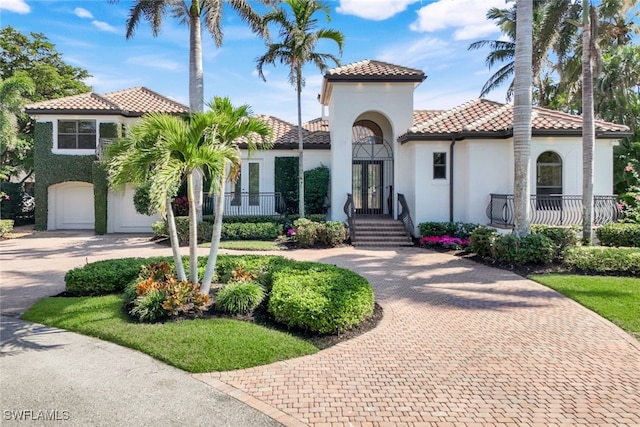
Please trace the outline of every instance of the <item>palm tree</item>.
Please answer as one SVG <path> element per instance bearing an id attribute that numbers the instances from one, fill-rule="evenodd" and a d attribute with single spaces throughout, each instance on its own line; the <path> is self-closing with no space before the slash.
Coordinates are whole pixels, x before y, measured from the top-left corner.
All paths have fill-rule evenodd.
<path id="1" fill-rule="evenodd" d="M 264 65 L 278 62 L 289 66 L 289 81 L 297 90 L 298 128 L 298 147 L 299 159 L 298 171 L 299 217 L 304 218 L 304 174 L 301 100 L 301 92 L 305 82 L 302 73 L 303 66 L 307 63 L 312 63 L 323 73 L 327 68 L 327 60 L 339 66 L 339 58 L 331 54 L 315 52 L 319 40 L 329 40 L 335 42 L 338 46 L 340 56 L 342 52 L 344 36 L 340 31 L 330 29 L 316 29 L 318 22 L 313 16 L 317 11 L 325 14 L 326 21 L 330 22 L 329 8 L 319 1 L 313 0 L 282 0 L 290 9 L 291 18 L 284 8 L 277 8 L 263 17 L 266 25 L 273 23 L 281 27 L 279 33 L 282 40 L 277 43 L 269 43 L 265 54 L 256 59 L 257 63 L 257 69 L 261 78 L 266 81 L 263 69 Z"/>
<path id="2" fill-rule="evenodd" d="M 0 166 L 0 180 L 5 180 L 15 173 L 16 169 L 9 164 L 5 163 L 5 156 L 10 152 L 19 151 L 21 142 L 19 137 L 18 122 L 18 115 L 21 114 L 24 104 L 28 102 L 26 97 L 32 95 L 35 89 L 33 82 L 28 77 L 22 76 L 13 76 L 4 80 L 0 77 L 0 157 L 1 161 Z M 27 143 L 22 142 L 23 145 Z"/>
<path id="3" fill-rule="evenodd" d="M 189 279 L 194 284 L 198 284 L 197 253 L 197 224 L 195 212 L 194 181 L 194 170 L 199 169 L 209 176 L 218 176 L 224 173 L 221 167 L 223 157 L 214 143 L 216 136 L 214 116 L 211 112 L 206 113 L 198 112 L 185 117 L 180 117 L 159 113 L 152 113 L 142 118 L 140 122 L 133 127 L 130 142 L 108 149 L 109 158 L 107 168 L 112 185 L 128 183 L 151 182 L 149 194 L 153 212 L 166 212 L 167 218 L 171 218 L 170 198 L 184 179 L 187 183 L 187 194 L 189 203 Z M 181 263 L 177 247 L 177 241 L 171 241 L 179 276 Z"/>
<path id="4" fill-rule="evenodd" d="M 530 234 L 529 214 L 530 190 L 530 154 L 531 132 L 532 88 L 532 69 L 533 31 L 533 0 L 519 0 L 518 4 L 514 74 L 514 110 L 513 119 L 514 151 L 514 234 L 519 237 Z"/>
<path id="5" fill-rule="evenodd" d="M 593 76 L 593 66 L 594 58 L 597 54 L 597 49 L 595 41 L 596 27 L 598 21 L 596 9 L 592 7 L 589 0 L 583 0 L 582 41 L 582 115 L 583 119 L 582 130 L 583 158 L 583 186 L 582 193 L 583 215 L 583 241 L 586 245 L 591 243 L 593 235 L 593 185 L 595 132 L 594 115 Z"/>
<path id="6" fill-rule="evenodd" d="M 221 234 L 224 205 L 224 190 L 226 180 L 235 181 L 238 177 L 241 165 L 240 144 L 246 145 L 250 156 L 257 149 L 266 149 L 271 148 L 272 144 L 270 140 L 272 130 L 267 122 L 257 117 L 251 117 L 251 111 L 248 105 L 243 105 L 239 107 L 234 107 L 228 98 L 215 97 L 213 101 L 208 104 L 215 123 L 215 137 L 207 142 L 212 145 L 221 158 L 220 172 L 217 182 L 212 182 L 213 186 L 212 190 L 217 190 L 217 204 L 209 254 L 200 292 L 208 294 L 215 271 Z M 225 173 L 228 168 L 229 174 Z"/>

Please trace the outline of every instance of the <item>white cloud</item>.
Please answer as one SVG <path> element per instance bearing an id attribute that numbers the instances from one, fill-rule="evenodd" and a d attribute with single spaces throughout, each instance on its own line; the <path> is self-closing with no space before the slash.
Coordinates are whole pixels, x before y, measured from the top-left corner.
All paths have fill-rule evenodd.
<path id="1" fill-rule="evenodd" d="M 412 42 L 402 41 L 393 44 L 387 45 L 380 50 L 376 56 L 377 59 L 387 62 L 409 66 L 413 66 L 424 67 L 433 62 L 427 60 L 437 59 L 438 63 L 441 63 L 443 59 L 449 58 L 455 54 L 455 50 L 450 48 L 450 43 L 440 39 L 429 37 L 423 37 Z"/>
<path id="2" fill-rule="evenodd" d="M 26 2 L 25 0 L 2 0 L 0 3 L 0 10 L 5 10 L 16 13 L 21 14 L 28 14 L 31 10 L 30 6 Z"/>
<path id="3" fill-rule="evenodd" d="M 83 18 L 93 19 L 93 16 L 91 12 L 86 9 L 80 7 L 76 7 L 74 10 L 74 14 L 78 17 Z"/>
<path id="4" fill-rule="evenodd" d="M 114 33 L 118 34 L 119 32 L 116 28 L 106 22 L 94 20 L 92 23 L 95 27 L 102 31 Z"/>
<path id="5" fill-rule="evenodd" d="M 417 13 L 419 18 L 410 26 L 410 30 L 421 32 L 433 32 L 451 28 L 455 29 L 452 37 L 457 40 L 468 40 L 486 36 L 493 33 L 499 32 L 499 28 L 492 22 L 487 21 L 486 13 L 491 7 L 506 8 L 505 0 L 486 0 L 482 1 L 472 0 L 439 0 L 422 7 Z"/>
<path id="6" fill-rule="evenodd" d="M 347 15 L 351 15 L 370 20 L 379 21 L 384 20 L 404 11 L 410 5 L 419 0 L 340 0 L 340 5 L 336 8 L 336 12 Z"/>
<path id="7" fill-rule="evenodd" d="M 149 67 L 161 69 L 171 71 L 178 71 L 184 69 L 183 65 L 179 62 L 168 59 L 161 55 L 156 55 L 150 54 L 148 55 L 142 55 L 128 58 L 125 63 L 133 65 Z"/>

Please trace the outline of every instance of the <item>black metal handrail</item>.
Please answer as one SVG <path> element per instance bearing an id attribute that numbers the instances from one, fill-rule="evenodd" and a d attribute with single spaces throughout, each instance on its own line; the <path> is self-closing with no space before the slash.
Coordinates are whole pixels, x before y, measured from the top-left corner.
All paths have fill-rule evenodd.
<path id="1" fill-rule="evenodd" d="M 559 226 L 582 225 L 582 216 L 583 212 L 582 195 L 531 195 L 530 200 L 530 208 L 529 223 L 534 224 L 541 224 Z M 512 227 L 514 223 L 514 196 L 510 194 L 491 194 L 491 199 L 486 211 L 491 225 L 503 227 Z M 613 195 L 594 195 L 593 217 L 594 225 L 598 226 L 618 220 L 622 218 L 622 213 L 618 205 L 617 196 Z"/>
<path id="2" fill-rule="evenodd" d="M 354 225 L 355 213 L 355 207 L 352 194 L 347 194 L 347 199 L 343 208 L 344 211 L 347 216 L 348 227 L 351 240 L 353 242 L 355 238 L 355 229 Z"/>
<path id="3" fill-rule="evenodd" d="M 398 198 L 399 210 L 398 219 L 402 221 L 408 234 L 413 238 L 415 238 L 415 227 L 411 217 L 409 208 L 404 194 L 398 193 Z"/>
<path id="4" fill-rule="evenodd" d="M 280 192 L 260 192 L 258 193 L 248 192 L 242 193 L 225 193 L 225 198 L 224 215 L 229 216 L 284 216 L 286 213 L 286 205 L 285 200 Z M 216 195 L 205 195 L 203 198 L 203 215 L 214 215 L 218 196 Z"/>

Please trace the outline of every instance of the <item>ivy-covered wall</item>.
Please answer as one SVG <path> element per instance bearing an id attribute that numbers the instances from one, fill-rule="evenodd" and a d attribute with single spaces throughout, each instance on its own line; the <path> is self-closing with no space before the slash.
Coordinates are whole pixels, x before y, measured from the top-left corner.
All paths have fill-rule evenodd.
<path id="1" fill-rule="evenodd" d="M 34 132 L 34 158 L 35 180 L 35 200 L 36 204 L 35 219 L 35 230 L 47 230 L 48 204 L 48 188 L 52 185 L 64 182 L 73 181 L 87 182 L 94 184 L 94 195 L 96 232 L 106 232 L 106 220 L 107 212 L 106 189 L 101 188 L 98 195 L 94 180 L 94 163 L 96 159 L 96 155 L 61 155 L 52 153 L 53 141 L 53 122 L 36 122 Z M 101 123 L 99 127 L 100 137 L 113 138 L 121 136 L 121 126 L 116 123 Z M 103 177 L 98 177 L 99 182 Z"/>
<path id="2" fill-rule="evenodd" d="M 107 230 L 108 190 L 108 178 L 106 169 L 103 163 L 98 161 L 94 161 L 92 170 L 94 189 L 94 200 L 95 222 L 95 234 L 106 234 Z"/>
<path id="3" fill-rule="evenodd" d="M 287 214 L 293 214 L 298 213 L 298 157 L 275 157 L 274 162 L 274 186 L 275 192 L 280 192 L 284 197 L 287 209 Z"/>

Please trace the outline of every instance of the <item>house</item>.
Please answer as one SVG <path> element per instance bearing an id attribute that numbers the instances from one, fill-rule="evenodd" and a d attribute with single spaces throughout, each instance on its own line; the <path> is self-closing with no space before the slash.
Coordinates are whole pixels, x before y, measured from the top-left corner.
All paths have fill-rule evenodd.
<path id="1" fill-rule="evenodd" d="M 427 78 L 423 71 L 374 60 L 364 60 L 326 71 L 319 99 L 326 116 L 303 124 L 304 170 L 327 165 L 332 173 L 327 218 L 348 222 L 355 232 L 359 221 L 369 218 L 402 220 L 408 232 L 415 235 L 417 224 L 427 221 L 462 221 L 508 227 L 512 225 L 513 151 L 512 105 L 477 98 L 447 111 L 414 110 L 413 90 Z M 101 138 L 112 138 L 146 111 L 186 112 L 185 107 L 141 87 L 104 95 L 89 94 L 29 105 L 26 111 L 37 119 L 36 172 L 37 225 L 51 229 L 81 226 L 90 228 L 99 222 L 99 203 L 106 207 L 106 232 L 143 230 L 134 224 L 150 223 L 148 218 L 136 218 L 128 207 L 131 192 L 119 197 L 101 186 L 99 196 L 95 183 L 105 178 L 72 168 L 59 175 L 42 174 L 39 169 L 61 163 L 60 159 L 73 163 L 74 155 L 84 155 L 91 164 Z M 541 108 L 533 107 L 531 165 L 532 221 L 553 224 L 580 224 L 582 175 L 581 117 Z M 279 162 L 284 158 L 297 157 L 297 127 L 275 117 L 263 116 L 274 128 L 275 142 L 272 149 L 258 152 L 243 162 L 240 180 L 228 187 L 227 214 L 240 214 L 242 206 L 254 206 L 254 213 L 267 213 L 279 210 L 273 203 Z M 611 221 L 619 215 L 613 189 L 613 147 L 630 132 L 626 126 L 598 121 L 596 127 L 594 192 L 596 224 Z M 85 205 L 82 222 L 73 216 L 79 205 Z M 93 196 L 95 220 L 91 222 L 88 210 Z"/>

